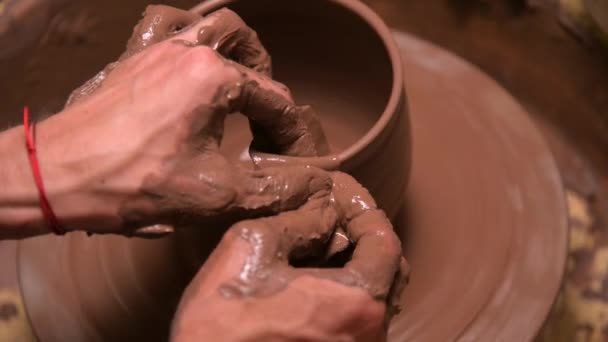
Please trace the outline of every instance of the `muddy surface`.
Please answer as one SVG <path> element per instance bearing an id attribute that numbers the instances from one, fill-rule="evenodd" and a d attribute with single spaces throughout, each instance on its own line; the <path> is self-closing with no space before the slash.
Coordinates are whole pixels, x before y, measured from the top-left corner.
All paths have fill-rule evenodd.
<path id="1" fill-rule="evenodd" d="M 568 189 L 571 229 L 569 264 L 563 291 L 551 318 L 541 333 L 539 341 L 601 341 L 605 339 L 608 323 L 608 300 L 601 294 L 608 280 L 607 266 L 608 232 L 608 128 L 608 55 L 598 47 L 583 40 L 549 8 L 528 6 L 525 1 L 425 1 L 363 0 L 382 15 L 390 26 L 413 33 L 447 48 L 480 67 L 514 95 L 526 108 L 544 134 L 556 159 L 564 183 Z M 551 1 L 535 1 L 543 4 Z"/>

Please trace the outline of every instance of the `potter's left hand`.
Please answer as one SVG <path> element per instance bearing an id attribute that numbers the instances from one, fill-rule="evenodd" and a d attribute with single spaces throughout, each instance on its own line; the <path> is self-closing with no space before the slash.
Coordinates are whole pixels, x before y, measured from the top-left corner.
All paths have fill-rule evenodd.
<path id="1" fill-rule="evenodd" d="M 186 290 L 175 318 L 172 331 L 173 341 L 381 341 L 385 339 L 386 327 L 392 311 L 387 312 L 387 303 L 395 303 L 408 274 L 407 265 L 401 255 L 401 244 L 384 213 L 378 209 L 368 192 L 349 176 L 336 172 L 333 176 L 334 187 L 332 196 L 320 193 L 301 208 L 272 217 L 240 222 L 230 230 Z M 342 268 L 294 268 L 289 261 L 323 255 L 336 226 L 343 227 L 356 247 L 351 260 Z"/>
<path id="2" fill-rule="evenodd" d="M 82 229 L 95 233 L 116 233 L 155 236 L 170 231 L 172 227 L 195 222 L 199 225 L 220 220 L 273 214 L 299 207 L 312 193 L 332 187 L 329 174 L 319 169 L 304 167 L 269 168 L 257 171 L 247 170 L 226 159 L 219 150 L 226 114 L 241 112 L 262 129 L 266 136 L 286 155 L 315 155 L 317 146 L 307 127 L 312 116 L 310 108 L 294 105 L 286 87 L 265 76 L 269 71 L 269 58 L 254 33 L 233 12 L 222 10 L 204 18 L 165 7 L 152 10 L 167 10 L 165 20 L 146 20 L 159 14 L 151 10 L 136 29 L 128 50 L 122 57 L 74 93 L 65 110 L 36 125 L 38 157 L 49 201 L 63 227 L 68 231 Z M 36 189 L 27 159 L 22 126 L 0 134 L 0 159 L 7 167 L 0 170 L 0 237 L 21 237 L 49 232 L 41 216 Z M 247 65 L 242 65 L 226 58 L 220 52 Z M 15 156 L 14 161 L 4 156 Z"/>

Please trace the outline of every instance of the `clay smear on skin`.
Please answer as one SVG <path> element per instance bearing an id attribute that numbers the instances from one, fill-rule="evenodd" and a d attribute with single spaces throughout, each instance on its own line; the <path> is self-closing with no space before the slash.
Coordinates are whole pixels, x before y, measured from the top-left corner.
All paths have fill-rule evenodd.
<path id="1" fill-rule="evenodd" d="M 277 216 L 242 222 L 236 225 L 229 234 L 236 234 L 250 245 L 250 252 L 245 261 L 238 276 L 221 286 L 219 290 L 222 295 L 227 298 L 257 297 L 270 296 L 282 290 L 295 278 L 305 275 L 311 275 L 319 278 L 332 280 L 341 284 L 365 289 L 375 299 L 389 302 L 389 316 L 397 311 L 397 305 L 400 291 L 406 281 L 408 272 L 407 264 L 401 257 L 401 244 L 393 232 L 392 226 L 385 214 L 376 207 L 376 203 L 366 190 L 351 177 L 336 171 L 333 175 L 334 187 L 330 193 L 319 193 L 311 198 L 307 204 L 295 211 L 282 213 Z M 322 258 L 336 229 L 344 229 L 346 235 L 356 246 L 351 260 L 343 268 L 295 268 L 289 265 L 291 259 L 315 255 Z"/>
<path id="2" fill-rule="evenodd" d="M 239 235 L 251 245 L 251 254 L 234 284 L 226 284 L 220 291 L 228 296 L 269 294 L 279 290 L 293 278 L 305 273 L 334 280 L 346 285 L 364 287 L 374 298 L 385 299 L 389 294 L 394 276 L 399 268 L 400 243 L 392 231 L 392 226 L 384 214 L 376 208 L 375 202 L 366 190 L 350 177 L 336 173 L 334 179 L 339 182 L 323 205 L 308 204 L 300 210 L 307 211 L 278 216 L 272 219 L 262 219 L 252 223 L 255 227 L 267 224 L 286 227 L 302 225 L 293 221 L 306 220 L 312 210 L 320 220 L 307 231 L 287 231 L 280 234 L 268 233 L 263 229 L 243 229 Z M 222 10 L 208 17 L 212 23 L 199 31 L 197 44 L 203 43 L 256 70 L 270 74 L 270 57 L 260 44 L 248 45 L 239 50 L 235 48 L 237 42 L 248 41 L 260 42 L 254 32 L 248 29 L 242 29 L 244 23 L 230 12 Z M 329 152 L 324 134 L 311 107 L 292 107 L 285 117 L 285 122 L 265 122 L 262 116 L 255 121 L 265 127 L 253 126 L 254 131 L 281 132 L 272 142 L 274 146 L 298 146 L 274 152 L 296 156 L 320 156 Z M 317 269 L 299 270 L 288 267 L 289 256 L 297 249 L 310 250 L 313 244 L 325 246 L 338 226 L 344 227 L 349 238 L 366 246 L 355 249 L 354 257 L 344 269 L 326 270 Z M 139 39 L 140 35 L 135 35 L 128 48 L 137 51 L 143 49 L 156 36 L 167 37 L 166 30 L 176 26 L 171 24 L 159 25 L 177 19 L 182 20 L 190 15 L 168 7 L 155 6 L 153 18 L 138 25 L 140 33 L 144 25 L 144 39 Z M 369 261 L 375 258 L 378 249 L 384 250 L 388 256 L 372 267 Z M 282 105 L 283 99 L 270 92 L 263 101 Z M 289 121 L 303 117 L 306 121 L 304 125 Z M 373 227 L 374 232 L 366 232 L 362 226 Z M 297 245 L 297 241 L 305 242 L 306 246 Z M 294 136 L 299 137 L 297 141 L 290 141 Z M 229 97 L 219 96 L 220 101 Z M 268 134 L 258 134 L 255 136 L 268 136 Z"/>
<path id="3" fill-rule="evenodd" d="M 400 242 L 393 232 L 389 221 L 366 190 L 350 177 L 340 173 L 334 173 L 334 190 L 322 198 L 316 198 L 297 211 L 285 213 L 274 217 L 250 221 L 252 227 L 240 230 L 240 237 L 250 244 L 251 252 L 238 278 L 220 288 L 220 292 L 228 297 L 270 295 L 282 289 L 294 278 L 306 274 L 333 280 L 342 284 L 364 288 L 376 299 L 385 300 L 389 295 L 400 266 Z M 271 136 L 270 141 L 254 141 L 254 146 L 266 149 L 272 146 L 279 149 L 271 152 L 289 155 L 311 157 L 328 154 L 329 150 L 323 131 L 311 107 L 287 106 L 282 121 L 265 120 L 261 111 L 251 127 L 257 136 L 266 137 Z M 198 31 L 195 45 L 204 45 L 212 47 L 225 56 L 267 75 L 271 73 L 270 57 L 259 41 L 254 31 L 247 29 L 242 20 L 228 10 L 221 10 L 205 18 L 210 23 Z M 126 50 L 117 63 L 143 50 L 151 45 L 175 36 L 181 30 L 201 20 L 198 15 L 165 6 L 149 6 L 143 19 L 135 28 Z M 344 229 L 346 237 L 358 245 L 351 260 L 341 269 L 296 269 L 288 266 L 289 258 L 295 253 L 319 252 L 327 246 L 336 229 Z M 92 93 L 101 86 L 117 64 L 113 63 L 72 94 L 68 104 Z M 220 107 L 232 107 L 228 102 L 235 91 L 241 94 L 243 84 L 237 84 L 223 90 L 216 98 L 215 103 L 206 109 L 215 111 Z M 285 106 L 285 99 L 277 94 L 267 92 L 256 96 L 268 106 Z M 278 234 L 272 231 L 273 226 L 281 227 L 306 226 L 305 230 L 287 230 Z M 162 202 L 167 208 L 183 206 L 183 203 L 171 203 L 166 196 Z M 221 136 L 222 125 L 213 125 L 205 128 L 218 130 L 211 135 Z M 224 202 L 209 206 L 223 209 L 232 205 Z M 163 183 L 155 180 L 143 186 L 148 189 Z M 157 188 L 150 191 L 157 194 L 166 192 Z M 314 218 L 319 222 L 302 222 Z M 246 81 L 244 87 L 254 84 Z M 213 116 L 211 111 L 203 116 Z M 265 163 L 260 159 L 257 165 Z M 343 238 L 339 243 L 346 244 Z M 133 217 L 127 213 L 124 217 Z"/>

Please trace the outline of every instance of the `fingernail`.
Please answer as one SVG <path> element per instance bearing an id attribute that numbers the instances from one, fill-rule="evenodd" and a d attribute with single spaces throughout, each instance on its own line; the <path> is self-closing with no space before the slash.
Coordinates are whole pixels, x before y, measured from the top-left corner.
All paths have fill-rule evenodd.
<path id="1" fill-rule="evenodd" d="M 350 246 L 351 242 L 343 230 L 339 229 L 333 235 L 329 244 L 329 248 L 326 255 L 326 259 L 328 259 L 339 253 L 344 251 Z"/>
<path id="2" fill-rule="evenodd" d="M 217 39 L 213 37 L 215 32 L 213 27 L 211 26 L 204 26 L 199 29 L 197 36 L 197 45 L 206 45 L 213 49 L 217 51 L 219 47 L 219 39 Z"/>
<path id="3" fill-rule="evenodd" d="M 165 236 L 174 232 L 174 228 L 170 226 L 164 225 L 152 225 L 154 226 L 145 227 L 135 230 L 134 235 L 139 237 L 154 238 L 160 238 Z"/>

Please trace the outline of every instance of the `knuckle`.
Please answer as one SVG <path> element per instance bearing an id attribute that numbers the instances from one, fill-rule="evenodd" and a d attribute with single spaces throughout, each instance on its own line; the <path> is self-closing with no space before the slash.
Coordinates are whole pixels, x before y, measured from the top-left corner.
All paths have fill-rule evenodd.
<path id="1" fill-rule="evenodd" d="M 378 209 L 375 209 L 365 215 L 368 217 L 361 217 L 360 225 L 367 225 L 375 228 L 369 232 L 378 240 L 382 243 L 386 252 L 396 260 L 400 260 L 402 249 L 402 244 L 400 239 L 394 230 L 392 225 L 382 210 Z"/>
<path id="2" fill-rule="evenodd" d="M 248 176 L 248 180 L 246 183 L 245 190 L 246 196 L 252 196 L 255 198 L 261 198 L 265 204 L 267 202 L 276 203 L 280 202 L 281 196 L 280 190 L 284 187 L 281 185 L 285 182 L 281 178 L 276 175 L 264 173 L 265 174 L 257 173 L 253 173 Z M 255 207 L 258 205 L 247 205 L 250 207 Z"/>
<path id="3" fill-rule="evenodd" d="M 205 206 L 211 208 L 216 211 L 220 211 L 229 207 L 237 200 L 238 194 L 237 190 L 234 185 L 234 178 L 232 177 L 231 172 L 214 172 L 207 177 L 212 180 L 205 184 L 205 201 Z"/>
<path id="4" fill-rule="evenodd" d="M 280 173 L 266 175 L 257 182 L 257 189 L 254 190 L 260 194 L 275 195 L 277 199 L 281 198 L 285 198 L 288 193 L 287 191 L 290 190 L 287 179 L 284 174 Z"/>
<path id="5" fill-rule="evenodd" d="M 197 46 L 189 49 L 184 55 L 178 66 L 185 75 L 186 79 L 197 84 L 203 84 L 208 88 L 219 87 L 228 84 L 238 84 L 244 81 L 242 73 L 229 62 L 225 60 L 215 51 L 211 48 L 206 46 Z"/>
<path id="6" fill-rule="evenodd" d="M 280 82 L 271 79 L 269 80 L 275 90 L 281 95 L 289 101 L 293 103 L 294 101 L 291 91 L 286 85 Z"/>
<path id="7" fill-rule="evenodd" d="M 222 8 L 212 13 L 212 17 L 213 16 L 224 18 L 237 17 L 239 16 L 233 11 L 227 8 Z"/>
<path id="8" fill-rule="evenodd" d="M 234 83 L 238 84 L 242 87 L 246 86 L 245 85 L 246 78 L 244 73 L 235 66 L 235 62 L 225 60 L 223 66 L 222 72 L 227 83 L 236 84 Z"/>
<path id="9" fill-rule="evenodd" d="M 214 17 L 219 21 L 227 22 L 228 23 L 233 23 L 233 25 L 236 25 L 239 29 L 243 26 L 246 26 L 245 22 L 242 19 L 237 13 L 227 8 L 222 8 L 214 13 Z"/>
<path id="10" fill-rule="evenodd" d="M 210 199 L 206 200 L 209 204 L 206 206 L 215 211 L 220 211 L 229 206 L 234 202 L 237 195 L 236 191 L 232 187 L 228 186 L 219 186 L 213 190 L 206 196 Z"/>
<path id="11" fill-rule="evenodd" d="M 219 63 L 219 59 L 217 54 L 212 48 L 205 46 L 196 46 L 198 47 L 192 49 L 193 54 L 196 59 L 206 63 L 212 64 L 215 63 Z"/>
<path id="12" fill-rule="evenodd" d="M 269 232 L 269 230 L 265 223 L 261 220 L 248 220 L 237 223 L 230 228 L 229 233 L 234 236 L 237 236 L 248 241 L 260 241 L 265 240 Z"/>
<path id="13" fill-rule="evenodd" d="M 209 47 L 205 46 L 198 46 L 189 48 L 187 52 L 185 53 L 182 61 L 184 66 L 190 70 L 199 72 L 203 70 L 200 69 L 206 70 L 211 69 L 220 65 L 221 61 L 219 57 L 215 51 Z"/>

